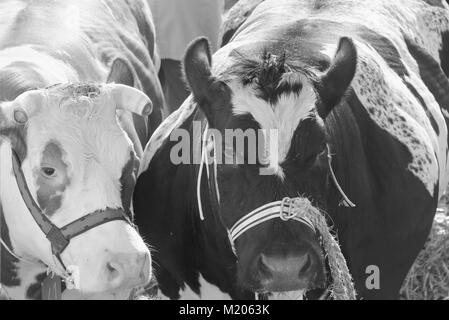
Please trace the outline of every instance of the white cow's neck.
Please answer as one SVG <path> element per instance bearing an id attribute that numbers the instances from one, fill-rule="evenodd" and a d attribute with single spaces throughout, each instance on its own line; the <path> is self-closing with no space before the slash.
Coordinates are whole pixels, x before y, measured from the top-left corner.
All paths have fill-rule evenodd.
<path id="1" fill-rule="evenodd" d="M 29 260 L 33 260 L 33 257 L 40 256 L 48 250 L 44 250 L 47 246 L 50 253 L 49 243 L 47 239 L 33 219 L 21 196 L 13 171 L 12 166 L 11 146 L 9 142 L 4 140 L 0 147 L 0 173 L 1 177 L 0 184 L 0 198 L 2 202 L 2 207 L 5 221 L 9 231 L 9 236 L 11 244 L 11 248 L 15 254 Z M 32 179 L 32 173 L 25 173 L 28 179 Z M 33 189 L 31 184 L 29 187 Z"/>
<path id="2" fill-rule="evenodd" d="M 19 286 L 9 287 L 3 286 L 11 299 L 26 299 L 28 289 L 33 285 L 37 285 L 37 276 L 46 272 L 46 266 L 35 259 L 48 243 L 39 228 L 30 215 L 21 197 L 12 171 L 11 148 L 9 141 L 5 140 L 1 140 L 0 145 L 0 198 L 2 201 L 2 212 L 7 229 L 8 239 L 2 239 L 8 247 L 7 251 L 2 245 L 2 257 L 9 260 L 11 262 L 1 261 L 2 267 L 6 266 L 16 270 L 3 270 L 6 274 L 10 274 L 17 278 L 20 282 Z M 19 261 L 8 252 L 10 250 L 21 259 Z"/>
<path id="3" fill-rule="evenodd" d="M 28 262 L 23 260 L 13 264 L 16 270 L 17 278 L 21 283 L 17 286 L 2 286 L 7 295 L 7 299 L 18 300 L 30 300 L 34 297 L 28 296 L 34 288 L 33 294 L 39 294 L 40 288 L 40 283 L 38 279 L 39 276 L 46 273 L 46 267 L 42 265 L 36 264 L 31 264 Z"/>

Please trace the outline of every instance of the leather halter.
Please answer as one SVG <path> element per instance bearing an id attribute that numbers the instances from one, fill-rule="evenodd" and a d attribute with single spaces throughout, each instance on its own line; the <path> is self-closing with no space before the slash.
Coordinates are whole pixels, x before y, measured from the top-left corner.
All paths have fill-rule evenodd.
<path id="1" fill-rule="evenodd" d="M 57 259 L 63 268 L 66 275 L 70 276 L 70 273 L 61 258 L 61 255 L 67 247 L 72 239 L 92 229 L 104 224 L 114 221 L 122 220 L 130 223 L 129 219 L 125 216 L 123 209 L 116 209 L 106 208 L 108 209 L 93 212 L 61 228 L 54 225 L 41 209 L 34 199 L 30 191 L 21 167 L 21 161 L 16 151 L 12 149 L 12 158 L 13 170 L 21 196 L 25 204 L 33 218 L 51 244 L 52 253 Z"/>

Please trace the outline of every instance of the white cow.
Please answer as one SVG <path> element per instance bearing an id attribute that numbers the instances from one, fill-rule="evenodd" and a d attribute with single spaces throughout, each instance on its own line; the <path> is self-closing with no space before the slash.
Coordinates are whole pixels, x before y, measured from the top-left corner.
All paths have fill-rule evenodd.
<path id="1" fill-rule="evenodd" d="M 154 30 L 149 9 L 144 1 L 96 1 L 90 0 L 62 1 L 3 1 L 0 5 L 0 167 L 1 285 L 11 299 L 42 298 L 39 290 L 48 269 L 65 279 L 67 285 L 76 286 L 76 291 L 66 291 L 65 297 L 92 298 L 127 298 L 133 288 L 145 286 L 151 277 L 151 258 L 147 246 L 129 221 L 131 197 L 142 148 L 147 138 L 147 118 L 153 109 L 157 116 L 148 120 L 154 126 L 162 117 L 163 98 L 156 72 L 158 60 L 154 46 Z"/>

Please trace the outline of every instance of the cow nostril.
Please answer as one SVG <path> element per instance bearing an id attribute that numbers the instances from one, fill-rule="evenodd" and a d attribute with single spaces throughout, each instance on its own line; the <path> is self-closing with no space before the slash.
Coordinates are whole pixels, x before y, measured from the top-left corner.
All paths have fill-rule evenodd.
<path id="1" fill-rule="evenodd" d="M 312 260 L 309 254 L 306 254 L 304 257 L 303 265 L 300 269 L 299 272 L 299 276 L 303 275 L 304 274 L 308 272 L 312 266 Z"/>
<path id="2" fill-rule="evenodd" d="M 116 263 L 112 262 L 109 262 L 106 264 L 106 268 L 108 273 L 109 278 L 113 284 L 118 285 L 120 281 L 122 271 L 120 265 Z"/>
<path id="3" fill-rule="evenodd" d="M 272 273 L 271 272 L 272 270 L 265 255 L 263 254 L 262 253 L 259 257 L 257 264 L 257 268 L 261 276 L 266 277 L 264 278 L 270 277 Z"/>

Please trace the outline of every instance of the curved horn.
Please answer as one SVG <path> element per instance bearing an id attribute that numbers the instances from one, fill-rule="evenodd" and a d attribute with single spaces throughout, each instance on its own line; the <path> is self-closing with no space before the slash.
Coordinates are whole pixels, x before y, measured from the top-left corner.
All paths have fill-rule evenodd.
<path id="1" fill-rule="evenodd" d="M 4 126 L 7 127 L 17 125 L 23 125 L 27 123 L 31 117 L 37 113 L 40 109 L 42 105 L 44 96 L 41 91 L 37 90 L 31 90 L 33 91 L 28 91 L 22 94 L 13 101 L 4 103 L 1 107 L 0 112 L 0 126 Z"/>
<path id="2" fill-rule="evenodd" d="M 153 105 L 151 100 L 146 94 L 139 90 L 135 88 L 120 84 L 110 84 L 111 94 L 116 104 L 117 109 L 128 111 L 138 115 L 144 116 L 148 116 L 152 113 L 153 109 Z"/>

